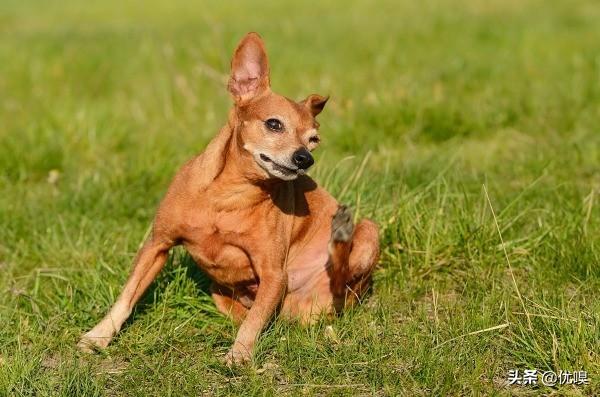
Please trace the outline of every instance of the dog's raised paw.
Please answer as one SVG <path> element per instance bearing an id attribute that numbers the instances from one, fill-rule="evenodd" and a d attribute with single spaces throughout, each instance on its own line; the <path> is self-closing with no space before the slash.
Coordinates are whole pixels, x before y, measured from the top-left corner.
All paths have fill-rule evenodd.
<path id="1" fill-rule="evenodd" d="M 350 209 L 345 205 L 340 205 L 337 210 L 333 217 L 332 222 L 332 241 L 337 242 L 347 242 L 351 240 L 354 228 L 354 225 L 352 219 L 352 213 Z"/>

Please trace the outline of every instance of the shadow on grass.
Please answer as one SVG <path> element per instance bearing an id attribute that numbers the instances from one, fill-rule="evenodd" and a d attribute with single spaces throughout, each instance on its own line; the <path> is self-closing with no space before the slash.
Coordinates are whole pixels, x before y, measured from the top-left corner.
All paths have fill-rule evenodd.
<path id="1" fill-rule="evenodd" d="M 170 253 L 169 258 L 163 269 L 149 287 L 140 300 L 136 305 L 132 314 L 124 324 L 123 329 L 127 328 L 138 316 L 142 316 L 154 306 L 160 303 L 164 297 L 167 287 L 172 283 L 182 282 L 182 279 L 189 279 L 193 282 L 197 296 L 210 296 L 210 287 L 211 281 L 206 274 L 201 271 L 196 263 L 188 253 L 180 249 L 175 249 Z"/>

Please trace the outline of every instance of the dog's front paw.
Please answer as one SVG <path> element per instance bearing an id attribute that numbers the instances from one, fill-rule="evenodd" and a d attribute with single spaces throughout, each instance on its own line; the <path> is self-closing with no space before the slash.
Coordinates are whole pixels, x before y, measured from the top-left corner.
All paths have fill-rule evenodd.
<path id="1" fill-rule="evenodd" d="M 242 365 L 247 363 L 251 361 L 252 357 L 251 353 L 247 349 L 243 348 L 238 348 L 232 347 L 224 357 L 224 363 L 230 367 L 238 365 Z"/>
<path id="2" fill-rule="evenodd" d="M 351 240 L 354 229 L 354 225 L 352 219 L 352 213 L 350 209 L 345 205 L 340 205 L 337 210 L 333 217 L 332 222 L 332 241 L 337 242 L 347 242 Z"/>
<path id="3" fill-rule="evenodd" d="M 92 330 L 82 336 L 77 344 L 77 348 L 82 352 L 87 353 L 93 353 L 99 350 L 107 347 L 110 342 L 112 338 L 111 336 L 103 336 L 97 334 Z"/>

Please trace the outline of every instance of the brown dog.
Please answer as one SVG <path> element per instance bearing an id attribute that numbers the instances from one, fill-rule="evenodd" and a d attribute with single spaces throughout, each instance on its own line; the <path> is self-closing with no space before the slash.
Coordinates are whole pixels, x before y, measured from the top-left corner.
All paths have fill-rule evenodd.
<path id="1" fill-rule="evenodd" d="M 78 346 L 87 352 L 96 347 L 106 347 L 131 313 L 133 307 L 163 267 L 171 247 L 181 243 L 212 281 L 212 295 L 219 310 L 241 325 L 233 346 L 226 357 L 227 363 L 238 363 L 250 359 L 256 339 L 277 308 L 285 316 L 309 322 L 320 315 L 333 313 L 356 301 L 368 287 L 379 253 L 378 228 L 374 222 L 365 219 L 354 227 L 351 212 L 314 183 L 304 172 L 315 162 L 310 153 L 319 143 L 317 116 L 324 108 L 327 98 L 314 94 L 299 103 L 273 93 L 270 88 L 269 67 L 263 42 L 257 34 L 251 32 L 243 38 L 234 53 L 228 89 L 235 101 L 227 123 L 201 154 L 186 163 L 175 177 L 157 211 L 151 233 L 136 257 L 132 272 L 115 304 L 101 321 L 81 338 Z"/>

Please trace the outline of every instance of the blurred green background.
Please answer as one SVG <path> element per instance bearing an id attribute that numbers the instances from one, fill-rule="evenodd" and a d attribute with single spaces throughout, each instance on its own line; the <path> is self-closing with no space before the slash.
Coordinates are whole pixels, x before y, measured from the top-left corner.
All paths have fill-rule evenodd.
<path id="1" fill-rule="evenodd" d="M 563 385 L 555 392 L 566 395 L 599 395 L 600 279 L 600 3 L 591 0 L 555 1 L 357 1 L 283 2 L 103 1 L 1 1 L 0 8 L 0 324 L 0 395 L 313 395 L 528 395 L 552 393 L 553 388 L 506 385 L 508 369 L 587 370 L 591 381 L 587 386 Z M 322 140 L 312 175 L 341 201 L 353 205 L 359 216 L 372 216 L 382 227 L 382 258 L 371 297 L 362 306 L 329 323 L 325 321 L 307 329 L 277 321 L 264 332 L 253 366 L 231 370 L 220 362 L 237 329 L 217 313 L 205 291 L 205 278 L 179 249 L 109 350 L 94 356 L 79 355 L 74 347 L 79 335 L 98 321 L 117 295 L 157 205 L 177 168 L 204 147 L 225 121 L 231 102 L 225 88 L 231 54 L 238 40 L 249 30 L 262 34 L 270 56 L 273 90 L 298 100 L 314 92 L 332 97 L 320 119 Z M 335 336 L 324 328 L 331 323 Z"/>

